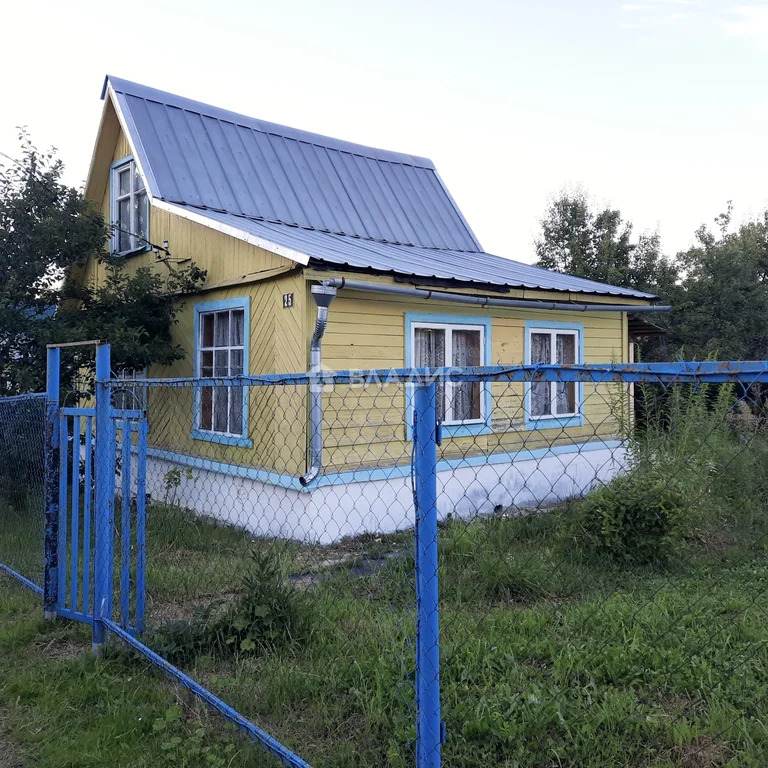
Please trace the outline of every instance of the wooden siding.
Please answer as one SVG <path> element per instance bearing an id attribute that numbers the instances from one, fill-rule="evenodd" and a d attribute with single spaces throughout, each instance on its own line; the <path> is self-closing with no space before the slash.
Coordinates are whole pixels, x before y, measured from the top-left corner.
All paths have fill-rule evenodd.
<path id="1" fill-rule="evenodd" d="M 556 321 L 584 324 L 584 362 L 622 362 L 628 359 L 626 312 L 556 312 L 539 310 L 470 308 L 433 300 L 405 300 L 384 295 L 356 293 L 345 290 L 333 302 L 323 348 L 324 365 L 332 369 L 394 368 L 408 365 L 405 355 L 405 313 L 414 312 L 475 318 L 491 318 L 491 359 L 486 362 L 493 365 L 524 363 L 525 321 Z M 408 457 L 410 444 L 406 440 L 406 388 L 402 385 L 387 384 L 383 387 L 354 391 L 340 386 L 325 398 L 327 428 L 325 438 L 327 468 L 338 470 L 360 467 L 385 466 Z M 618 428 L 613 409 L 623 400 L 616 387 L 584 385 L 584 424 L 579 426 L 536 430 L 526 428 L 524 417 L 524 385 L 495 383 L 491 385 L 491 433 L 444 439 L 440 454 L 445 458 L 456 458 L 485 453 L 509 452 L 597 439 L 604 440 L 615 438 Z"/>
<path id="2" fill-rule="evenodd" d="M 248 394 L 248 436 L 254 442 L 251 448 L 199 440 L 191 437 L 194 417 L 193 391 L 191 387 L 175 388 L 156 387 L 150 390 L 149 411 L 151 430 L 150 443 L 155 447 L 216 462 L 271 469 L 295 475 L 303 472 L 306 441 L 306 388 L 286 387 L 251 387 Z M 302 371 L 306 369 L 306 352 L 301 340 L 305 334 L 304 324 L 305 310 L 303 281 L 292 275 L 277 279 L 204 292 L 189 298 L 178 316 L 178 322 L 173 331 L 174 340 L 183 345 L 187 353 L 184 360 L 167 367 L 153 366 L 149 372 L 150 378 L 194 376 L 194 306 L 203 302 L 250 297 L 249 339 L 250 357 L 248 373 L 255 374 Z M 289 309 L 283 309 L 282 295 L 289 292 L 295 292 L 295 306 Z"/>
<path id="3" fill-rule="evenodd" d="M 584 362 L 627 361 L 628 351 L 625 313 L 560 312 L 468 309 L 433 301 L 402 302 L 391 297 L 342 291 L 332 304 L 322 350 L 325 369 L 401 368 L 409 364 L 405 357 L 405 312 L 433 313 L 492 319 L 489 364 L 519 364 L 524 362 L 525 320 L 572 322 L 584 325 Z M 218 462 L 272 470 L 295 477 L 305 470 L 307 435 L 307 393 L 305 387 L 252 388 L 249 395 L 249 435 L 254 444 L 249 448 L 199 441 L 189 437 L 194 413 L 191 390 L 166 390 L 150 401 L 150 413 L 162 413 L 166 428 L 158 429 L 152 416 L 152 444 L 165 449 Z M 194 302 L 251 296 L 250 340 L 250 374 L 306 371 L 309 338 L 314 321 L 314 306 L 309 293 L 309 282 L 294 273 L 271 281 L 208 291 L 187 301 L 173 335 L 190 351 L 186 360 L 167 369 L 152 369 L 150 376 L 191 376 L 193 371 Z M 345 385 L 328 386 L 324 395 L 324 438 L 326 471 L 342 471 L 406 464 L 411 453 L 406 431 L 406 386 L 389 383 L 365 387 Z M 584 425 L 538 430 L 526 429 L 523 412 L 524 384 L 492 383 L 491 433 L 445 439 L 440 453 L 443 458 L 454 458 L 616 438 L 619 427 L 613 411 L 624 397 L 616 387 L 584 385 Z M 294 292 L 294 308 L 282 309 L 282 294 Z"/>

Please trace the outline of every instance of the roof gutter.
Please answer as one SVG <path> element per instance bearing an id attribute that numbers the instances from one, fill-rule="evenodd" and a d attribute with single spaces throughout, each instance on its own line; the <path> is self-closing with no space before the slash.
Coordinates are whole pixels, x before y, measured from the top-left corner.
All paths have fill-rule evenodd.
<path id="1" fill-rule="evenodd" d="M 432 299 L 447 302 L 485 307 L 527 308 L 560 311 L 617 311 L 639 313 L 670 311 L 671 307 L 667 305 L 585 304 L 581 303 L 555 302 L 523 299 L 507 299 L 485 296 L 476 296 L 400 286 L 343 278 L 332 278 L 321 283 L 328 288 L 354 290 L 397 295 L 411 298 Z"/>

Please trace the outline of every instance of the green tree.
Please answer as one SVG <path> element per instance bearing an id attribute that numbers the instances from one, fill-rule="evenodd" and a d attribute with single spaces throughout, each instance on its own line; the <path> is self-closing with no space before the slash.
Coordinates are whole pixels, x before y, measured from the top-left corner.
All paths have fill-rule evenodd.
<path id="1" fill-rule="evenodd" d="M 730 203 L 727 211 L 716 218 L 717 233 L 703 225 L 696 233 L 697 245 L 676 255 L 683 276 L 670 319 L 670 342 L 680 349 L 685 357 L 700 359 L 709 355 L 730 359 L 768 359 L 768 212 L 730 232 L 731 208 Z"/>
<path id="2" fill-rule="evenodd" d="M 563 193 L 550 203 L 541 222 L 541 235 L 535 243 L 537 266 L 556 271 L 627 288 L 649 292 L 665 297 L 672 292 L 676 277 L 676 268 L 662 254 L 658 233 L 642 234 L 636 242 L 632 242 L 632 224 L 624 220 L 618 210 L 609 208 L 596 212 L 592 211 L 587 197 L 582 191 L 573 194 Z"/>
<path id="3" fill-rule="evenodd" d="M 62 183 L 63 166 L 53 150 L 43 153 L 36 150 L 25 133 L 20 134 L 21 156 L 17 161 L 6 156 L 0 167 L 0 394 L 42 390 L 45 377 L 45 348 L 48 343 L 98 338 L 111 342 L 116 367 L 140 367 L 152 362 L 169 363 L 184 356 L 184 350 L 171 343 L 171 329 L 184 296 L 198 288 L 206 275 L 193 265 L 180 270 L 160 265 L 155 269 L 141 268 L 129 275 L 122 263 L 108 254 L 109 227 L 80 192 Z M 107 281 L 100 287 L 83 285 L 74 276 L 90 257 L 108 262 Z M 75 355 L 67 358 L 73 368 L 83 362 Z"/>

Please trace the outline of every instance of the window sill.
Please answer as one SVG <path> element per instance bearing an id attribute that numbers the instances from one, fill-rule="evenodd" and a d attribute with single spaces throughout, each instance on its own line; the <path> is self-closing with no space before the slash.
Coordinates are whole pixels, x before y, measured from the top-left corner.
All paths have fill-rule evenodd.
<path id="1" fill-rule="evenodd" d="M 152 247 L 148 244 L 130 250 L 121 252 L 117 251 L 113 251 L 112 255 L 117 258 L 126 258 L 148 252 Z"/>
<path id="2" fill-rule="evenodd" d="M 449 424 L 451 425 L 442 424 L 441 429 L 443 436 L 450 437 L 457 437 L 473 435 L 490 434 L 492 431 L 491 427 L 485 422 L 477 422 L 466 424 Z"/>
<path id="3" fill-rule="evenodd" d="M 449 438 L 453 438 L 486 434 L 491 434 L 493 430 L 487 422 L 477 422 L 479 423 L 461 424 L 440 424 L 442 437 Z M 411 423 L 407 423 L 407 431 L 406 438 L 409 442 L 413 440 L 413 427 Z"/>
<path id="4" fill-rule="evenodd" d="M 206 431 L 197 429 L 193 429 L 189 436 L 193 439 L 220 444 L 251 448 L 253 444 L 251 439 L 241 436 L 230 435 Z"/>
<path id="5" fill-rule="evenodd" d="M 584 420 L 582 413 L 577 415 L 568 417 L 544 417 L 535 419 L 525 418 L 525 429 L 532 430 L 555 429 L 562 429 L 570 427 L 583 426 Z"/>

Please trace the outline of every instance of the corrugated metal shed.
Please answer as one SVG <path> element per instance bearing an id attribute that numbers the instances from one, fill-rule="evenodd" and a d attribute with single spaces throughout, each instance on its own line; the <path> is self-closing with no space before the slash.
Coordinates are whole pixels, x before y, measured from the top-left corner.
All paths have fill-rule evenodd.
<path id="1" fill-rule="evenodd" d="M 563 275 L 485 253 L 439 177 L 432 162 L 424 158 L 362 146 L 251 118 L 109 76 L 105 82 L 104 96 L 110 86 L 152 198 L 306 255 L 316 265 L 350 267 L 384 273 L 513 287 L 655 299 L 648 294 Z"/>

